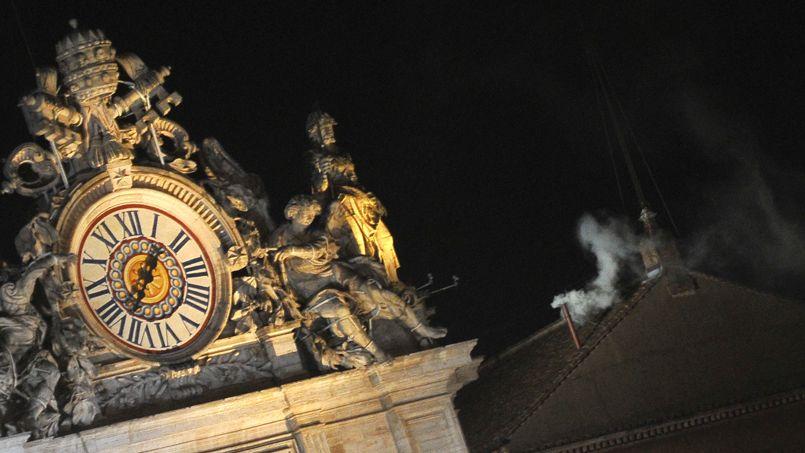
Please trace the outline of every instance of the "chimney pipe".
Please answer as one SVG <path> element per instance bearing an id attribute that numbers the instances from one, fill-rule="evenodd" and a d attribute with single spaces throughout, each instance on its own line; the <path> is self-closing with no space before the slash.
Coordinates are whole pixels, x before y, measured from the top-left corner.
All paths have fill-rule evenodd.
<path id="1" fill-rule="evenodd" d="M 576 347 L 576 349 L 580 349 L 582 345 L 578 337 L 573 321 L 566 304 L 562 304 L 561 308 L 563 316 L 566 322 L 571 337 Z"/>

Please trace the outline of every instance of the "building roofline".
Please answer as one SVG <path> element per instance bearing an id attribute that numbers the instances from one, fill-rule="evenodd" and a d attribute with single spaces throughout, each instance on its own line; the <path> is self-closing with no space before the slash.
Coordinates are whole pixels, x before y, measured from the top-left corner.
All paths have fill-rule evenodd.
<path id="1" fill-rule="evenodd" d="M 805 299 L 801 300 L 781 295 L 773 292 L 769 292 L 755 289 L 733 281 L 720 277 L 698 271 L 688 270 L 689 274 L 696 277 L 702 278 L 716 282 L 729 285 L 754 294 L 765 297 L 771 297 L 785 303 L 789 303 L 801 305 L 801 304 L 805 303 Z"/>
<path id="2" fill-rule="evenodd" d="M 634 429 L 616 432 L 567 444 L 556 446 L 549 445 L 527 449 L 526 451 L 566 452 L 578 453 L 602 450 L 674 434 L 678 432 L 707 425 L 725 420 L 739 417 L 786 405 L 805 401 L 805 386 L 791 391 L 774 394 L 741 403 L 704 411 L 685 417 L 659 423 L 648 424 Z"/>
<path id="3" fill-rule="evenodd" d="M 583 340 L 583 344 L 581 348 L 572 352 L 567 359 L 566 364 L 556 375 L 555 379 L 544 389 L 543 393 L 524 410 L 514 418 L 512 423 L 507 427 L 503 427 L 480 447 L 484 451 L 490 451 L 504 445 L 505 441 L 521 428 L 539 409 L 563 384 L 566 380 L 603 341 L 660 282 L 666 280 L 666 276 L 664 272 L 658 277 L 643 281 L 640 286 L 630 298 L 620 301 L 607 312 L 589 332 Z M 566 324 L 563 319 L 559 319 L 493 357 L 489 359 L 489 363 L 482 364 L 479 370 L 487 370 L 498 365 L 511 355 Z M 700 278 L 727 285 L 764 297 L 772 298 L 783 303 L 802 305 L 804 301 L 799 301 L 760 291 L 724 279 L 700 272 L 688 270 L 689 274 L 695 278 Z"/>
<path id="4" fill-rule="evenodd" d="M 509 427 L 505 427 L 485 444 L 481 446 L 481 451 L 490 451 L 502 446 L 504 439 L 508 438 L 521 427 L 564 382 L 567 378 L 609 334 L 663 277 L 662 275 L 656 278 L 644 281 L 634 294 L 627 300 L 622 301 L 614 306 L 598 323 L 584 341 L 582 347 L 571 354 L 567 364 L 558 372 L 556 377 L 548 388 L 525 410 L 515 418 L 513 423 Z M 563 324 L 563 320 L 559 320 L 526 340 L 512 347 L 519 349 L 539 338 L 541 332 L 548 330 L 552 331 Z M 515 351 L 508 350 L 503 353 L 509 355 Z"/>
<path id="5" fill-rule="evenodd" d="M 560 319 L 540 329 L 524 339 L 505 349 L 500 353 L 490 357 L 482 363 L 479 369 L 480 372 L 488 368 L 493 367 L 501 361 L 525 347 L 550 333 L 565 324 L 565 320 L 560 318 Z"/>

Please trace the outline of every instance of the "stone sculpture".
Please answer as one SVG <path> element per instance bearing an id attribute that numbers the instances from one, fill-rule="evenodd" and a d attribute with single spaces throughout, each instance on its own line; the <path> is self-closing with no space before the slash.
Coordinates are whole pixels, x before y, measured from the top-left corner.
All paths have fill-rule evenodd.
<path id="1" fill-rule="evenodd" d="M 59 412 L 55 400 L 55 389 L 60 375 L 58 366 L 50 351 L 41 349 L 47 333 L 47 323 L 31 302 L 36 282 L 47 274 L 52 268 L 74 262 L 75 257 L 47 253 L 31 260 L 16 281 L 9 281 L 0 286 L 0 344 L 2 348 L 2 375 L 0 379 L 3 390 L 1 404 L 3 414 L 11 418 L 6 423 L 6 429 L 32 430 L 34 437 L 53 435 L 58 430 Z"/>
<path id="2" fill-rule="evenodd" d="M 118 54 L 101 30 L 80 31 L 75 30 L 56 45 L 58 68 L 63 78 L 61 92 L 56 69 L 43 67 L 37 71 L 37 89 L 21 99 L 20 106 L 31 134 L 48 140 L 52 153 L 47 154 L 37 144 L 27 144 L 16 149 L 4 171 L 6 177 L 5 192 L 16 191 L 22 195 L 35 196 L 54 187 L 59 172 L 65 186 L 69 186 L 68 179 L 84 170 L 104 167 L 111 171 L 116 168 L 116 163 L 124 164 L 135 157 L 134 146 L 144 148 L 151 159 L 166 165 L 165 158 L 172 158 L 170 166 L 181 173 L 192 173 L 197 165 L 188 159 L 197 149 L 182 126 L 164 117 L 182 99 L 178 93 L 168 93 L 162 86 L 171 71 L 166 66 L 152 71 L 134 54 Z M 31 165 L 40 179 L 34 184 L 18 176 L 18 169 L 22 164 Z M 173 156 L 167 154 L 161 139 L 168 138 L 173 146 Z M 131 80 L 120 80 L 120 67 Z M 128 91 L 116 96 L 120 85 L 127 87 Z M 123 187 L 129 182 L 123 177 Z"/>
<path id="3" fill-rule="evenodd" d="M 382 219 L 387 212 L 377 197 L 360 186 L 351 155 L 340 152 L 336 145 L 334 127 L 337 123 L 329 114 L 319 111 L 315 111 L 309 115 L 307 122 L 308 135 L 315 148 L 310 151 L 312 172 L 311 182 L 312 190 L 325 208 L 324 218 L 326 232 L 338 242 L 343 256 L 369 256 L 383 264 L 388 278 L 393 282 L 398 282 L 397 270 L 400 266 L 394 246 L 392 236 Z"/>
<path id="4" fill-rule="evenodd" d="M 60 429 L 90 425 L 102 413 L 101 402 L 96 395 L 95 366 L 88 356 L 104 346 L 79 318 L 55 316 L 61 303 L 74 294 L 73 284 L 51 273 L 51 268 L 73 264 L 75 257 L 52 253 L 61 239 L 54 226 L 60 210 L 71 198 L 71 185 L 107 171 L 115 190 L 132 186 L 131 164 L 158 165 L 182 174 L 194 174 L 198 164 L 192 160 L 198 149 L 182 126 L 164 117 L 182 100 L 177 92 L 170 93 L 162 87 L 171 70 L 165 66 L 152 71 L 135 54 L 118 54 L 102 31 L 73 31 L 56 45 L 58 69 L 41 67 L 36 74 L 37 89 L 22 97 L 19 104 L 31 135 L 48 143 L 48 150 L 35 143 L 24 143 L 13 150 L 5 163 L 2 192 L 38 198 L 47 211 L 36 215 L 19 233 L 14 241 L 24 267 L 2 269 L 8 283 L 0 288 L 0 405 L 7 432 L 30 429 L 34 437 L 53 435 Z M 253 175 L 246 175 L 214 140 L 207 140 L 204 161 L 209 179 L 228 190 L 227 203 L 221 205 L 257 221 L 265 236 L 273 226 L 267 212 L 268 204 L 261 185 Z M 229 374 L 239 367 L 271 368 L 264 357 L 243 355 L 226 366 Z M 36 280 L 41 282 L 47 300 L 31 301 Z M 233 262 L 243 262 L 246 251 L 230 250 Z M 207 187 L 214 196 L 219 195 L 214 183 Z M 204 375 L 209 377 L 221 375 L 213 371 Z M 121 70 L 128 80 L 120 78 Z"/>
<path id="5" fill-rule="evenodd" d="M 206 138 L 202 144 L 201 157 L 207 178 L 203 183 L 205 187 L 213 193 L 216 199 L 229 214 L 235 217 L 244 217 L 254 223 L 260 235 L 266 237 L 275 227 L 269 213 L 269 202 L 262 182 L 259 176 L 247 172 L 228 154 L 217 140 L 212 138 Z"/>
<path id="6" fill-rule="evenodd" d="M 281 374 L 272 362 L 281 356 L 263 342 L 280 331 L 290 343 L 290 331 L 297 326 L 296 338 L 308 348 L 322 371 L 361 367 L 392 359 L 377 340 L 372 322 L 384 320 L 423 345 L 446 334 L 445 329 L 429 326 L 422 292 L 399 281 L 393 239 L 382 218 L 387 214 L 380 200 L 360 186 L 351 157 L 336 147 L 333 117 L 317 110 L 308 119 L 308 132 L 315 149 L 311 151 L 312 195 L 292 197 L 284 211 L 287 222 L 277 228 L 271 218 L 268 198 L 261 178 L 244 170 L 213 137 L 205 139 L 199 149 L 182 126 L 165 117 L 182 98 L 163 87 L 171 68 L 149 69 L 136 54 L 118 54 L 102 31 L 73 31 L 56 45 L 58 70 L 44 67 L 36 73 L 37 88 L 22 98 L 19 104 L 31 134 L 42 143 L 24 143 L 13 150 L 3 166 L 2 193 L 34 197 L 43 209 L 14 238 L 21 266 L 0 265 L 0 419 L 4 435 L 29 430 L 34 438 L 52 436 L 125 414 L 127 410 L 201 398 L 227 388 L 272 384 Z M 207 334 L 196 350 L 176 340 L 176 358 L 160 354 L 155 331 L 171 317 L 147 318 L 144 303 L 157 305 L 166 301 L 210 315 L 202 321 L 185 320 L 187 345 Z M 176 258 L 187 242 L 182 233 L 199 252 Z M 206 357 L 207 346 L 223 338 L 225 346 Z M 142 355 L 122 341 L 136 342 Z M 191 334 L 188 326 L 198 328 L 199 335 Z M 118 307 L 115 296 L 127 302 Z M 38 281 L 43 291 L 33 292 Z"/>
<path id="7" fill-rule="evenodd" d="M 375 261 L 362 256 L 346 261 L 338 258 L 339 246 L 326 232 L 311 226 L 322 210 L 317 200 L 313 196 L 299 195 L 291 199 L 285 209 L 285 216 L 290 221 L 282 225 L 272 235 L 269 245 L 277 250 L 273 254 L 275 261 L 284 264 L 288 286 L 304 303 L 303 312 L 313 320 L 320 318 L 326 320 L 326 334 L 338 340 L 339 353 L 334 353 L 323 348 L 321 339 L 312 341 L 312 349 L 328 366 L 336 362 L 335 356 L 344 357 L 346 350 L 357 347 L 371 354 L 376 361 L 383 362 L 390 359 L 367 332 L 364 324 L 374 318 L 394 320 L 418 337 L 431 339 L 444 337 L 446 329 L 429 326 L 417 315 L 409 304 L 393 291 L 382 267 Z M 339 366 L 354 366 L 366 361 L 362 351 L 359 359 L 340 359 Z M 311 334 L 324 333 L 310 321 L 306 325 Z"/>
<path id="8" fill-rule="evenodd" d="M 91 348 L 99 346 L 90 338 L 86 327 L 79 320 L 71 320 L 66 322 L 60 321 L 56 322 L 57 326 L 53 335 L 54 351 L 57 356 L 62 358 L 66 388 L 69 390 L 64 397 L 63 413 L 68 416 L 62 423 L 65 428 L 87 426 L 91 424 L 100 414 L 101 410 L 92 380 L 96 373 L 96 368 L 88 357 Z"/>

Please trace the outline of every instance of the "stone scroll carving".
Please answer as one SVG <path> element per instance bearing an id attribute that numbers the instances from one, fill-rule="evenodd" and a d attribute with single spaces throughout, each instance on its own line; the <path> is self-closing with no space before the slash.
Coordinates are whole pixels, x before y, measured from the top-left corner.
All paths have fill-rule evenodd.
<path id="1" fill-rule="evenodd" d="M 59 182 L 59 164 L 54 154 L 46 151 L 36 143 L 23 143 L 11 152 L 3 167 L 3 174 L 5 178 L 2 187 L 2 192 L 7 194 L 15 192 L 24 196 L 37 196 L 54 188 Z"/>

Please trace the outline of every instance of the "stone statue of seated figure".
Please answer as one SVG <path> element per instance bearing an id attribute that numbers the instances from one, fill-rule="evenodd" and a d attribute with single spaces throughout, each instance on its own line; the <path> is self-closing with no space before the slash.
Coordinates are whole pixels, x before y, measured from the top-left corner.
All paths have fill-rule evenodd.
<path id="1" fill-rule="evenodd" d="M 347 339 L 372 354 L 377 361 L 386 361 L 388 356 L 376 346 L 364 327 L 364 322 L 374 318 L 394 320 L 409 330 L 418 338 L 440 338 L 446 336 L 446 329 L 428 326 L 399 295 L 389 289 L 389 283 L 381 264 L 364 255 L 348 261 L 338 260 L 338 245 L 325 233 L 310 226 L 321 211 L 321 205 L 311 196 L 301 195 L 291 198 L 285 209 L 285 216 L 289 221 L 278 228 L 271 236 L 270 245 L 274 249 L 273 258 L 280 265 L 285 283 L 303 303 L 305 313 L 315 318 L 328 319 L 327 327 L 334 336 Z"/>

